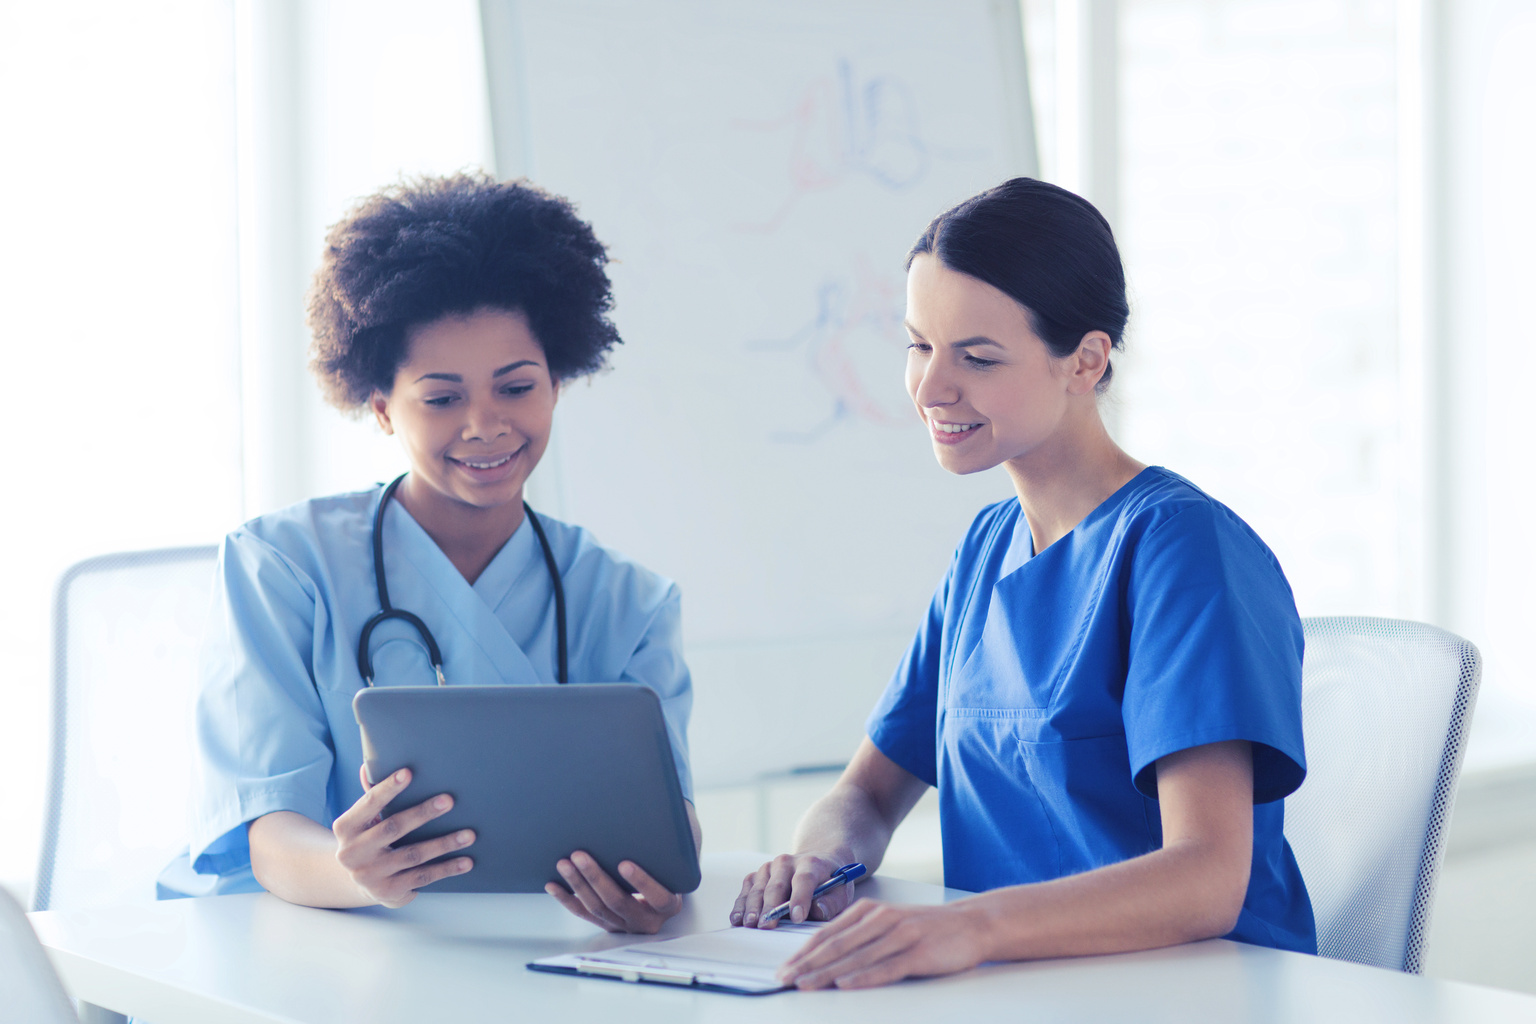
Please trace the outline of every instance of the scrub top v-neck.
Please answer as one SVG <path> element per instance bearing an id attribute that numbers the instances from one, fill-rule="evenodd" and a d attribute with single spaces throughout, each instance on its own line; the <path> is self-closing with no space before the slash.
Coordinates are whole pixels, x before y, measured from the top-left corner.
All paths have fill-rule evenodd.
<path id="1" fill-rule="evenodd" d="M 1176 474 L 1153 466 L 1142 471 L 1061 539 L 1035 555 L 1027 522 L 1015 498 L 983 509 L 957 550 L 919 631 L 867 724 L 871 739 L 889 759 L 939 789 L 946 885 L 976 891 L 1079 873 L 1158 849 L 1162 841 L 1154 762 L 1170 753 L 1219 741 L 1246 740 L 1254 744 L 1254 860 L 1247 898 L 1232 938 L 1289 949 L 1315 952 L 1315 929 L 1305 886 L 1283 833 L 1283 798 L 1300 785 L 1305 773 L 1300 700 L 1302 633 L 1290 587 L 1270 550 L 1234 513 Z"/>
<path id="2" fill-rule="evenodd" d="M 249 879 L 246 822 L 276 810 L 296 811 L 326 826 L 363 794 L 357 773 L 363 754 L 350 701 L 363 684 L 354 651 L 362 626 L 378 608 L 372 573 L 371 526 L 382 488 L 308 501 L 249 522 L 226 538 L 221 549 L 197 710 L 199 747 L 190 867 L 200 874 Z M 551 583 L 541 548 L 527 519 L 471 585 L 403 507 L 396 501 L 385 508 L 383 540 L 392 603 L 423 618 L 439 641 L 448 685 L 555 685 L 556 637 Z M 602 547 L 584 530 L 541 515 L 566 591 L 571 682 L 635 682 L 653 688 L 661 700 L 684 794 L 692 799 L 685 733 L 692 700 L 689 672 L 682 656 L 679 592 L 675 584 Z M 371 640 L 376 686 L 428 685 L 435 679 L 425 648 L 407 623 L 381 623 Z"/>

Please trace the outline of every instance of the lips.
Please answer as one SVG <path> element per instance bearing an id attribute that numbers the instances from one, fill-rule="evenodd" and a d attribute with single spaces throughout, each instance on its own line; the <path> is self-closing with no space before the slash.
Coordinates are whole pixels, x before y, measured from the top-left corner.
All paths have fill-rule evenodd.
<path id="1" fill-rule="evenodd" d="M 932 437 L 936 443 L 951 445 L 958 444 L 976 433 L 983 424 L 977 422 L 967 423 L 942 421 L 930 419 L 929 424 Z"/>
<path id="2" fill-rule="evenodd" d="M 459 458 L 448 457 L 453 461 L 472 469 L 479 470 L 491 470 L 500 467 L 516 456 L 517 450 L 503 455 L 487 456 L 479 456 Z"/>
<path id="3" fill-rule="evenodd" d="M 514 451 L 501 453 L 464 454 L 457 457 L 445 456 L 446 460 L 461 476 L 477 484 L 498 484 L 517 475 L 524 463 L 520 457 L 528 448 L 525 444 Z"/>

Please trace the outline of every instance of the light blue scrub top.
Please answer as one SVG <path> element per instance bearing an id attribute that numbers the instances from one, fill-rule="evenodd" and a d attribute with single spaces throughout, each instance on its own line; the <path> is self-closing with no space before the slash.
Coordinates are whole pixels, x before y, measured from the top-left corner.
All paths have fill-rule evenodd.
<path id="1" fill-rule="evenodd" d="M 1315 928 L 1306 888 L 1282 830 L 1285 798 L 1305 777 L 1301 714 L 1302 631 L 1289 585 L 1271 551 L 1234 513 L 1176 474 L 1154 466 L 1144 470 L 1087 516 L 1073 531 L 1037 555 L 1016 498 L 983 509 L 960 546 L 910 649 L 868 722 L 869 737 L 888 758 L 939 790 L 946 885 L 972 891 L 1059 878 L 1148 853 L 1163 844 L 1154 762 L 1177 751 L 1226 740 L 1248 740 L 1254 745 L 1254 858 L 1246 900 L 1231 939 L 1315 953 Z"/>
<path id="2" fill-rule="evenodd" d="M 200 756 L 195 774 L 191 869 L 206 878 L 188 880 L 185 860 L 162 875 L 162 894 L 259 890 L 250 873 L 246 823 L 275 810 L 295 811 L 327 827 L 363 794 L 358 773 L 363 757 L 351 699 L 363 685 L 355 651 L 362 626 L 378 610 L 371 551 L 371 523 L 383 488 L 311 500 L 251 521 L 225 538 L 220 556 L 197 709 Z M 422 618 L 438 640 L 448 685 L 555 685 L 557 640 L 552 586 L 538 539 L 526 519 L 472 586 L 397 500 L 384 511 L 383 546 L 391 603 Z M 570 681 L 631 682 L 651 687 L 659 695 L 684 795 L 693 798 L 685 734 L 692 701 L 690 676 L 682 655 L 679 590 L 675 584 L 598 545 L 587 531 L 540 515 L 565 585 Z M 424 646 L 407 624 L 389 620 L 375 630 L 371 643 L 376 686 L 431 685 L 436 681 Z"/>

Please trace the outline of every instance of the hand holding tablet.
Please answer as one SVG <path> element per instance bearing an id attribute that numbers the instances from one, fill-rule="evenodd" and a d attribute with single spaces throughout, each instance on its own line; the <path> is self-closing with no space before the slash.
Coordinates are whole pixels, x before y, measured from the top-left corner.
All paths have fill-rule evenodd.
<path id="1" fill-rule="evenodd" d="M 453 799 L 443 793 L 384 819 L 382 812 L 386 805 L 410 783 L 410 769 L 399 769 L 376 786 L 371 784 L 364 769 L 359 768 L 365 795 L 333 822 L 332 830 L 337 842 L 336 858 L 366 896 L 387 907 L 400 907 L 414 899 L 417 890 L 443 877 L 469 871 L 473 865 L 471 857 L 451 857 L 474 843 L 474 831 L 465 829 L 418 842 L 411 832 L 452 809 Z"/>

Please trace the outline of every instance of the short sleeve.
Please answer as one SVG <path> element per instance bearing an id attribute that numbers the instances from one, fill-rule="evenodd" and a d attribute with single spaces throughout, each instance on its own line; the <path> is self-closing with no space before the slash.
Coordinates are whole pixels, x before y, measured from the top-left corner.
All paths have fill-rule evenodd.
<path id="1" fill-rule="evenodd" d="M 227 874 L 250 864 L 245 824 L 272 811 L 291 810 L 329 826 L 328 785 L 335 758 L 327 722 L 313 679 L 311 658 L 318 617 L 324 615 L 314 584 L 272 546 L 244 530 L 229 535 L 221 550 L 210 618 L 200 664 L 201 681 L 196 714 L 199 755 L 194 770 L 194 812 L 191 849 L 193 869 L 200 874 Z"/>
<path id="2" fill-rule="evenodd" d="M 638 683 L 654 690 L 659 697 L 682 791 L 686 799 L 693 801 L 693 790 L 687 738 L 687 731 L 692 705 L 691 675 L 682 654 L 680 592 L 674 583 L 668 589 L 622 673 L 621 681 Z"/>
<path id="3" fill-rule="evenodd" d="M 866 723 L 867 734 L 878 749 L 892 761 L 931 786 L 937 785 L 937 709 L 944 618 L 955 571 L 954 562 L 933 596 L 924 619 L 907 651 Z"/>
<path id="4" fill-rule="evenodd" d="M 1129 618 L 1128 666 L 1122 710 L 1135 785 L 1148 797 L 1156 799 L 1155 761 L 1171 753 L 1215 742 L 1244 739 L 1254 744 L 1254 803 L 1277 801 L 1297 789 L 1305 775 L 1301 714 L 1302 633 L 1291 590 L 1273 556 L 1255 534 L 1227 511 L 1206 502 L 1188 506 L 1146 530 L 1134 554 L 1126 601 Z"/>

